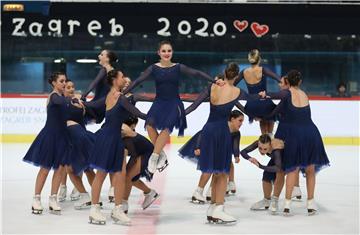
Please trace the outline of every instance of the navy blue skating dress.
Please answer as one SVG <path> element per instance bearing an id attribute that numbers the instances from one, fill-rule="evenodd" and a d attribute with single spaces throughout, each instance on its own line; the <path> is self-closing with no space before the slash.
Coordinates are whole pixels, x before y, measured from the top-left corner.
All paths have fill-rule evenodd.
<path id="1" fill-rule="evenodd" d="M 246 112 L 250 114 L 249 117 L 249 121 L 252 123 L 255 117 L 261 118 L 266 120 L 266 116 L 271 113 L 276 106 L 271 99 L 259 99 L 259 100 L 255 100 L 247 101 L 245 108 Z M 262 91 L 266 91 L 267 93 L 267 77 L 270 77 L 274 79 L 278 82 L 280 82 L 280 78 L 275 74 L 269 70 L 263 67 L 262 68 L 262 78 L 258 83 L 254 84 L 250 84 L 245 81 L 249 94 L 257 94 Z M 242 70 L 239 75 L 239 77 L 234 83 L 235 87 L 244 77 L 244 70 Z M 272 118 L 267 120 L 276 120 L 273 116 Z"/>
<path id="2" fill-rule="evenodd" d="M 49 101 L 47 105 L 47 117 L 46 122 L 44 127 L 37 136 L 30 148 L 23 159 L 23 161 L 33 164 L 33 165 L 48 169 L 57 169 L 60 165 L 64 165 L 66 158 L 66 154 L 69 148 L 69 140 L 66 129 L 66 109 L 70 104 L 70 100 L 56 93 L 52 93 L 49 97 Z"/>
<path id="3" fill-rule="evenodd" d="M 67 130 L 69 134 L 71 145 L 70 151 L 69 151 L 66 164 L 71 166 L 73 170 L 74 174 L 79 175 L 84 171 L 89 169 L 89 160 L 91 152 L 92 152 L 95 140 L 95 134 L 91 132 L 86 130 L 84 116 L 85 113 L 83 108 L 78 107 L 74 105 L 70 105 L 67 111 L 68 115 L 67 119 L 75 122 L 78 124 L 68 126 Z"/>
<path id="4" fill-rule="evenodd" d="M 134 176 L 132 180 L 133 182 L 138 180 L 142 177 L 145 177 L 149 181 L 151 181 L 151 177 L 146 171 L 150 157 L 153 152 L 154 147 L 152 143 L 145 137 L 137 133 L 136 137 L 127 137 L 123 139 L 125 146 L 129 153 L 130 158 L 127 165 L 127 169 L 130 169 L 135 163 L 140 156 L 141 163 L 141 167 L 139 175 Z M 126 97 L 130 103 L 135 106 L 137 101 L 153 101 L 153 99 L 134 94 L 132 94 Z M 136 117 L 128 111 L 128 116 L 124 123 L 131 125 L 132 119 L 133 121 Z"/>
<path id="5" fill-rule="evenodd" d="M 187 126 L 183 103 L 180 99 L 179 92 L 179 84 L 181 80 L 181 75 L 183 74 L 194 77 L 199 77 L 207 80 L 213 82 L 212 78 L 206 74 L 197 70 L 192 69 L 182 64 L 177 63 L 171 67 L 160 67 L 155 64 L 150 66 L 142 73 L 140 77 L 133 82 L 124 92 L 125 94 L 147 79 L 152 77 L 155 81 L 156 91 L 156 97 L 150 109 L 147 114 L 147 118 L 145 124 L 153 127 L 159 130 L 164 130 L 166 129 L 172 132 L 174 128 L 179 129 L 178 136 L 184 136 L 184 130 Z"/>
<path id="6" fill-rule="evenodd" d="M 95 144 L 89 160 L 91 168 L 97 169 L 108 173 L 112 173 L 117 172 L 122 170 L 122 166 L 124 157 L 124 145 L 123 141 L 121 137 L 121 127 L 124 121 L 128 116 L 128 111 L 135 115 L 140 117 L 140 118 L 144 119 L 147 117 L 132 105 L 129 102 L 125 96 L 120 96 L 116 104 L 110 109 L 106 111 L 105 118 L 105 122 L 101 128 L 95 134 Z"/>
<path id="7" fill-rule="evenodd" d="M 227 103 L 219 105 L 213 105 L 210 101 L 210 113 L 208 119 L 201 132 L 201 139 L 205 140 L 207 141 L 200 141 L 200 148 L 199 169 L 205 173 L 229 173 L 230 169 L 232 152 L 234 147 L 232 137 L 228 126 L 228 122 L 232 109 L 239 104 L 238 100 L 252 100 L 260 97 L 256 94 L 249 96 L 245 91 L 240 89 L 240 93 L 237 98 Z M 186 115 L 193 111 L 204 101 L 211 96 L 211 85 L 201 93 L 197 99 L 185 111 Z"/>
<path id="8" fill-rule="evenodd" d="M 194 152 L 196 149 L 200 149 L 201 137 L 201 131 L 199 131 L 188 141 L 180 148 L 178 152 L 181 157 L 194 163 L 198 164 L 199 160 L 199 156 L 196 156 Z M 239 147 L 241 135 L 239 131 L 235 132 L 231 132 L 232 145 L 232 153 L 235 157 L 239 157 Z"/>
<path id="9" fill-rule="evenodd" d="M 107 72 L 105 68 L 101 68 L 98 74 L 94 80 L 89 86 L 87 90 L 83 95 L 83 99 L 93 90 L 95 89 L 95 95 L 92 101 L 95 102 L 99 103 L 100 100 L 102 104 L 96 108 L 98 109 L 94 109 L 94 111 L 96 115 L 96 120 L 95 118 L 96 123 L 100 123 L 104 120 L 105 116 L 106 107 L 105 102 L 105 98 L 108 93 L 110 89 L 110 86 L 106 83 Z M 86 118 L 86 122 L 90 121 L 87 115 Z"/>
<path id="10" fill-rule="evenodd" d="M 283 153 L 283 170 L 286 172 L 290 172 L 298 168 L 304 170 L 307 166 L 314 165 L 316 172 L 329 165 L 329 161 L 323 144 L 322 138 L 318 129 L 311 119 L 311 112 L 310 105 L 303 107 L 295 107 L 292 103 L 290 90 L 284 90 L 278 93 L 269 93 L 270 98 L 281 98 L 281 101 L 273 114 L 280 113 L 281 117 L 275 136 L 275 137 L 284 141 L 285 145 Z"/>

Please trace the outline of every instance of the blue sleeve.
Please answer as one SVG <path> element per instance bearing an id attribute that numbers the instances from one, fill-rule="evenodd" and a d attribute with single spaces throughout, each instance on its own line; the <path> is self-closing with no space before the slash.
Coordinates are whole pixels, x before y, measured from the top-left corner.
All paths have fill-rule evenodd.
<path id="1" fill-rule="evenodd" d="M 82 97 L 86 97 L 97 85 L 105 76 L 106 78 L 107 73 L 105 68 L 102 68 L 99 72 L 95 79 L 91 82 L 87 90 L 82 96 Z"/>
<path id="2" fill-rule="evenodd" d="M 68 100 L 63 96 L 61 96 L 56 93 L 52 93 L 50 96 L 49 103 L 59 105 L 63 104 L 68 101 L 70 104 L 71 99 L 68 99 Z"/>
<path id="3" fill-rule="evenodd" d="M 140 84 L 150 77 L 150 74 L 151 76 L 153 66 L 152 65 L 148 67 L 137 79 L 132 82 L 131 83 L 123 92 L 124 95 L 131 91 Z"/>
<path id="4" fill-rule="evenodd" d="M 233 147 L 233 154 L 235 158 L 238 157 L 239 157 L 240 153 L 239 147 L 240 143 L 240 132 L 238 131 L 239 132 L 232 133 Z"/>
<path id="5" fill-rule="evenodd" d="M 119 98 L 118 102 L 129 112 L 133 115 L 138 117 L 144 120 L 146 119 L 146 114 L 143 113 L 128 101 L 128 99 L 123 95 L 122 94 Z"/>
<path id="6" fill-rule="evenodd" d="M 205 73 L 201 71 L 194 69 L 193 69 L 182 64 L 180 64 L 180 72 L 187 75 L 191 77 L 197 77 L 208 81 L 209 82 L 215 83 L 216 82 L 212 77 Z"/>
<path id="7" fill-rule="evenodd" d="M 200 93 L 196 100 L 188 107 L 185 110 L 185 115 L 187 115 L 194 111 L 200 104 L 210 97 L 210 93 L 211 85 L 210 85 L 201 93 Z"/>
<path id="8" fill-rule="evenodd" d="M 251 145 L 250 145 L 241 151 L 240 153 L 243 158 L 247 160 L 250 158 L 252 158 L 247 154 L 249 153 L 256 149 L 257 147 L 258 149 L 258 141 L 253 142 Z"/>
<path id="9" fill-rule="evenodd" d="M 279 149 L 275 149 L 271 154 L 271 158 L 275 160 L 274 161 L 275 165 L 271 166 L 266 166 L 259 164 L 259 168 L 263 169 L 264 171 L 271 172 L 276 172 L 281 171 L 282 165 L 281 158 L 282 152 L 283 151 Z"/>
<path id="10" fill-rule="evenodd" d="M 279 83 L 281 82 L 281 80 L 280 76 L 279 76 L 270 70 L 266 68 L 263 67 L 263 74 L 267 77 L 269 77 L 275 80 Z"/>

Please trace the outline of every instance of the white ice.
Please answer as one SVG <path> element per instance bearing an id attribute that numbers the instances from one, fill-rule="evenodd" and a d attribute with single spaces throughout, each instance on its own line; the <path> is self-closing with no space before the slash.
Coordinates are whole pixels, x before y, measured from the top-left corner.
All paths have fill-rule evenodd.
<path id="1" fill-rule="evenodd" d="M 33 233 L 38 234 L 47 233 L 88 233 L 147 234 L 172 234 L 179 233 L 204 234 L 277 233 L 290 233 L 359 234 L 359 146 L 325 146 L 332 166 L 318 173 L 315 196 L 320 212 L 314 216 L 306 216 L 306 192 L 305 179 L 301 177 L 301 189 L 303 193 L 303 201 L 292 203 L 294 216 L 285 217 L 281 215 L 273 216 L 266 211 L 253 212 L 249 210 L 251 204 L 262 198 L 261 179 L 262 171 L 243 159 L 235 167 L 237 192 L 235 196 L 226 197 L 225 209 L 239 220 L 235 226 L 210 225 L 206 223 L 205 213 L 208 205 L 196 205 L 189 202 L 192 194 L 197 185 L 200 172 L 196 170 L 196 166 L 178 157 L 177 150 L 180 145 L 172 145 L 166 148 L 171 165 L 162 173 L 157 175 L 150 185 L 161 194 L 161 199 L 154 205 L 144 211 L 140 207 L 143 197 L 137 189 L 133 189 L 130 201 L 129 215 L 132 220 L 132 226 L 126 227 L 114 224 L 110 218 L 110 212 L 113 205 L 106 203 L 103 211 L 107 216 L 107 224 L 103 226 L 88 224 L 89 210 L 78 211 L 73 209 L 73 204 L 69 199 L 61 205 L 63 210 L 61 216 L 50 214 L 47 209 L 40 216 L 31 214 L 31 204 L 34 191 L 34 183 L 38 168 L 21 161 L 30 144 L 2 144 L 2 233 Z M 42 200 L 43 206 L 47 207 L 51 180 L 50 174 L 42 193 Z M 110 180 L 106 179 L 102 192 L 102 200 L 106 202 Z M 73 187 L 68 179 L 68 195 Z M 283 204 L 283 193 L 279 204 Z M 89 186 L 85 180 L 88 190 Z M 256 154 L 259 159 L 262 157 Z"/>

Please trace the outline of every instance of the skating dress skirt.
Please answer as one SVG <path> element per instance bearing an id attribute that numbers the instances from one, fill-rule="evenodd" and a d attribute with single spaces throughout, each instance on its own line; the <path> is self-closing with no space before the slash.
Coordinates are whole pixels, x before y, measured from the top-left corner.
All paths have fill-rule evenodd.
<path id="1" fill-rule="evenodd" d="M 57 169 L 60 165 L 64 165 L 66 159 L 66 155 L 68 150 L 70 146 L 69 142 L 69 138 L 66 129 L 66 110 L 70 103 L 65 97 L 61 96 L 56 93 L 52 93 L 49 98 L 49 102 L 47 106 L 47 119 L 44 127 L 37 136 L 23 159 L 23 161 L 48 169 Z"/>

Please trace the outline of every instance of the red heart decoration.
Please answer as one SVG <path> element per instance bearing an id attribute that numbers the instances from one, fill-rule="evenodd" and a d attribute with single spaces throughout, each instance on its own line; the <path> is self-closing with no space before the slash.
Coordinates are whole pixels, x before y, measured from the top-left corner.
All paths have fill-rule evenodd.
<path id="1" fill-rule="evenodd" d="M 246 20 L 241 21 L 239 20 L 235 20 L 234 22 L 233 20 L 233 25 L 238 31 L 243 32 L 248 26 L 248 21 Z"/>
<path id="2" fill-rule="evenodd" d="M 253 22 L 250 27 L 251 27 L 251 29 L 255 35 L 255 36 L 259 38 L 263 36 L 268 33 L 269 29 L 269 26 L 267 25 L 260 25 L 259 23 L 255 22 Z"/>

